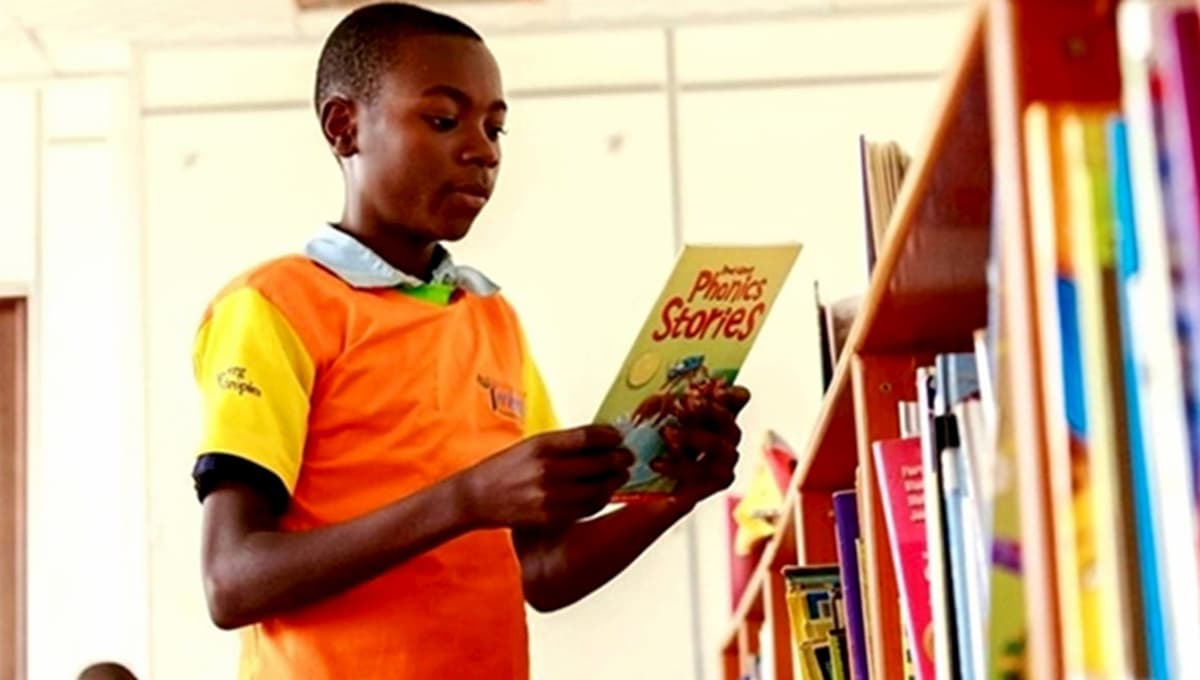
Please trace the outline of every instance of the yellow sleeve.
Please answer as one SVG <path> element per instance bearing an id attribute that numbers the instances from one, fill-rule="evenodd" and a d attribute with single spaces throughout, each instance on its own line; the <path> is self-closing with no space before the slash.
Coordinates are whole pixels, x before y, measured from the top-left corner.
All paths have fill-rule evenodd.
<path id="1" fill-rule="evenodd" d="M 315 372 L 314 362 L 296 332 L 281 311 L 256 290 L 244 287 L 228 294 L 215 303 L 197 335 L 193 356 L 195 376 L 203 403 L 203 428 L 198 454 L 221 453 L 238 456 L 269 470 L 280 478 L 289 493 L 293 493 L 299 473 L 306 434 L 310 400 Z"/>
<path id="2" fill-rule="evenodd" d="M 524 433 L 527 437 L 560 428 L 549 395 L 540 372 L 526 345 L 523 358 L 523 373 L 522 377 L 525 399 Z"/>

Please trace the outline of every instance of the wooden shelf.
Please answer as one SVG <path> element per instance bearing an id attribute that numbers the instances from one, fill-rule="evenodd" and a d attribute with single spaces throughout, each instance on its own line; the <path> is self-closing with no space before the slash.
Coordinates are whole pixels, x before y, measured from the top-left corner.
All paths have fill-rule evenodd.
<path id="1" fill-rule="evenodd" d="M 1025 653 L 1028 678 L 1061 678 L 1062 674 L 1047 486 L 1036 302 L 1032 294 L 1031 239 L 1021 118 L 1032 102 L 1118 103 L 1120 94 L 1114 0 L 980 0 L 935 108 L 936 119 L 909 169 L 863 301 L 784 502 L 783 524 L 770 540 L 733 617 L 722 651 L 727 678 L 734 680 L 757 649 L 759 632 L 769 625 L 774 641 L 786 640 L 791 628 L 777 601 L 783 584 L 778 569 L 792 560 L 806 564 L 836 562 L 831 494 L 844 489 L 859 488 L 859 522 L 861 527 L 872 677 L 900 679 L 901 641 L 897 587 L 870 448 L 874 442 L 899 436 L 896 403 L 916 398 L 914 370 L 942 352 L 971 351 L 974 331 L 987 325 L 989 282 L 1002 292 L 1004 369 L 997 379 L 1007 381 L 1000 406 L 1010 413 L 1020 512 Z M 988 265 L 992 237 L 1005 264 L 999 279 L 988 282 Z M 776 651 L 776 667 L 782 680 L 792 680 L 791 651 Z"/>
<path id="2" fill-rule="evenodd" d="M 936 110 L 941 116 L 905 181 L 861 310 L 851 330 L 808 446 L 798 483 L 805 490 L 833 491 L 853 485 L 856 456 L 853 401 L 849 386 L 851 357 L 860 354 L 910 354 L 970 350 L 973 331 L 986 325 L 987 267 L 992 184 L 986 72 L 983 48 L 983 12 L 981 7 L 972 21 L 968 38 Z"/>
<path id="3" fill-rule="evenodd" d="M 859 447 L 852 376 L 854 359 L 863 353 L 908 355 L 969 349 L 973 332 L 986 324 L 987 262 L 992 188 L 987 79 L 984 55 L 984 5 L 980 5 L 972 18 L 967 37 L 935 110 L 939 117 L 907 175 L 860 312 L 852 328 L 797 469 L 786 494 L 780 527 L 769 541 L 734 613 L 721 650 L 726 678 L 737 678 L 744 660 L 756 651 L 757 635 L 768 624 L 776 640 L 790 641 L 790 627 L 785 614 L 767 616 L 774 588 L 780 587 L 779 569 L 786 564 L 835 562 L 831 508 L 831 493 L 854 486 Z M 792 678 L 790 649 L 785 670 L 777 654 L 776 668 L 782 680 Z"/>

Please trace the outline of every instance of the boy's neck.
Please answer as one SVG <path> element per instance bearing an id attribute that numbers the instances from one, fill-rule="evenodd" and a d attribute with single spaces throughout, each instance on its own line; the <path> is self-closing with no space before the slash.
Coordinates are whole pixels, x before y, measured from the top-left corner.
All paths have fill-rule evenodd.
<path id="1" fill-rule="evenodd" d="M 343 221 L 335 226 L 353 236 L 397 270 L 425 281 L 429 281 L 436 263 L 435 258 L 439 243 L 407 237 L 403 228 L 366 228 Z"/>

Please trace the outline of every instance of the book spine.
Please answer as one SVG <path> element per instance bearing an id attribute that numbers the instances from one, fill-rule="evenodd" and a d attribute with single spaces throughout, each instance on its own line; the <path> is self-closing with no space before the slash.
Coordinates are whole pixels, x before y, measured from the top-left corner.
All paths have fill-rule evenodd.
<path id="1" fill-rule="evenodd" d="M 1173 261 L 1177 330 L 1181 347 L 1181 364 L 1188 424 L 1193 506 L 1200 512 L 1200 52 L 1200 28 L 1195 7 L 1165 12 L 1155 35 L 1162 51 L 1162 111 L 1166 161 L 1161 167 L 1166 169 L 1172 218 L 1168 224 L 1168 235 Z"/>
<path id="2" fill-rule="evenodd" d="M 863 605 L 857 547 L 860 534 L 856 492 L 851 491 L 833 493 L 833 503 L 836 541 L 846 614 L 846 643 L 851 676 L 856 680 L 869 680 L 869 671 L 863 614 Z"/>
<path id="3" fill-rule="evenodd" d="M 1183 380 L 1178 359 L 1179 349 L 1173 304 L 1172 261 L 1168 235 L 1172 230 L 1173 212 L 1168 196 L 1169 173 L 1163 135 L 1160 58 L 1154 40 L 1154 27 L 1164 6 L 1150 2 L 1127 2 L 1118 7 L 1118 33 L 1121 58 L 1124 110 L 1128 124 L 1128 145 L 1140 266 L 1127 285 L 1135 328 L 1134 345 L 1138 362 L 1140 410 L 1146 450 L 1151 453 L 1156 531 L 1162 536 L 1159 581 L 1166 618 L 1164 633 L 1169 643 L 1167 677 L 1183 677 L 1200 665 L 1200 605 L 1200 583 L 1195 550 L 1169 549 L 1178 536 L 1195 537 L 1196 529 L 1195 505 L 1191 502 L 1191 465 Z"/>
<path id="4" fill-rule="evenodd" d="M 921 680 L 933 680 L 937 678 L 934 654 L 935 637 L 928 576 L 929 558 L 924 524 L 927 520 L 925 497 L 926 480 L 923 475 L 922 446 L 918 438 L 875 442 L 873 453 L 878 476 L 891 554 L 901 592 L 901 608 L 913 649 L 917 677 Z"/>
<path id="5" fill-rule="evenodd" d="M 1121 322 L 1121 346 L 1126 395 L 1127 433 L 1130 452 L 1128 466 L 1134 513 L 1135 534 L 1143 612 L 1143 618 L 1133 624 L 1142 623 L 1145 630 L 1150 679 L 1165 680 L 1169 677 L 1168 652 L 1169 642 L 1165 633 L 1165 616 L 1159 582 L 1161 538 L 1155 520 L 1153 476 L 1143 431 L 1137 357 L 1134 345 L 1135 323 L 1132 313 L 1129 287 L 1140 267 L 1130 179 L 1126 127 L 1124 119 L 1114 118 L 1109 125 L 1110 168 L 1113 187 L 1117 242 L 1117 262 L 1120 285 L 1118 299 Z"/>

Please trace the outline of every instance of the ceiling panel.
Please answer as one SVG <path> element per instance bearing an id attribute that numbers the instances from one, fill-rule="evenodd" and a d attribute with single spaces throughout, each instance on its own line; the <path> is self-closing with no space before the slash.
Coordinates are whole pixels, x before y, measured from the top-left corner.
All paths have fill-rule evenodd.
<path id="1" fill-rule="evenodd" d="M 95 38 L 118 38 L 133 41 L 163 41 L 259 35 L 265 36 L 286 35 L 294 32 L 293 7 L 290 0 L 6 0 L 8 16 L 34 31 L 67 35 L 71 34 Z"/>

